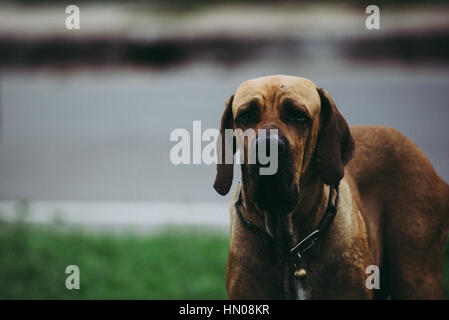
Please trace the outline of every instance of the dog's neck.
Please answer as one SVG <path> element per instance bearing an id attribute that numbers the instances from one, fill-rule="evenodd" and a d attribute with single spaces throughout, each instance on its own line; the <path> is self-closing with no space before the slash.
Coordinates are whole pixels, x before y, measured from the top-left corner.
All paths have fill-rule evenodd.
<path id="1" fill-rule="evenodd" d="M 329 187 L 324 184 L 318 176 L 311 174 L 303 176 L 300 183 L 300 193 L 301 193 L 299 201 L 293 212 L 289 214 L 289 229 L 288 229 L 290 241 L 294 244 L 298 243 L 302 239 L 316 229 L 326 209 L 328 198 Z"/>
<path id="2" fill-rule="evenodd" d="M 249 189 L 251 182 L 249 176 L 242 172 L 242 196 L 246 206 L 246 211 L 247 219 L 279 241 L 283 243 L 288 247 L 291 247 L 297 243 L 316 228 L 326 208 L 327 200 L 326 191 L 328 188 L 321 180 L 318 176 L 311 173 L 303 175 L 300 182 L 300 198 L 296 207 L 290 214 L 281 214 L 273 212 L 266 212 L 261 210 L 251 201 Z"/>

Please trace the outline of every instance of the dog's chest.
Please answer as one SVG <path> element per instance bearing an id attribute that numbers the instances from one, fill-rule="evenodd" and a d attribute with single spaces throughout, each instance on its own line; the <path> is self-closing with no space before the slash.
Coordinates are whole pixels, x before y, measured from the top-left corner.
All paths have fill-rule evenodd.
<path id="1" fill-rule="evenodd" d="M 338 286 L 339 280 L 332 277 L 351 278 L 351 270 L 353 270 L 352 259 L 345 248 L 351 247 L 354 239 L 354 219 L 350 219 L 354 210 L 351 192 L 347 183 L 343 180 L 340 187 L 340 199 L 338 209 L 338 213 L 335 219 L 330 232 L 317 243 L 303 259 L 300 266 L 303 272 L 298 275 L 293 270 L 294 277 L 290 278 L 293 283 L 295 298 L 299 300 L 307 300 L 319 297 L 325 297 L 339 290 Z M 339 266 L 345 266 L 352 266 L 347 269 Z M 327 196 L 324 201 L 327 203 Z"/>
<path id="2" fill-rule="evenodd" d="M 296 299 L 299 300 L 306 300 L 311 299 L 310 289 L 306 286 L 305 282 L 301 280 L 295 280 L 296 295 Z"/>

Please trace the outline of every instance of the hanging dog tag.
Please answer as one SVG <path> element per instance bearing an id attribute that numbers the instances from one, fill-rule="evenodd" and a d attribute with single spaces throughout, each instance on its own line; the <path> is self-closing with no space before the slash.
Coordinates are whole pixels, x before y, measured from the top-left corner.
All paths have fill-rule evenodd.
<path id="1" fill-rule="evenodd" d="M 300 268 L 296 270 L 295 270 L 294 274 L 295 278 L 299 280 L 300 279 L 304 278 L 307 274 L 307 272 L 304 268 Z"/>

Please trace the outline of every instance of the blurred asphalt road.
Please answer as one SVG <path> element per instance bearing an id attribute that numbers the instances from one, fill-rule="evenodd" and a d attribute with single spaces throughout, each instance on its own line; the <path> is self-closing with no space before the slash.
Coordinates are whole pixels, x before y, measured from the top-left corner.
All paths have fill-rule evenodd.
<path id="1" fill-rule="evenodd" d="M 328 90 L 350 125 L 367 124 L 387 125 L 398 129 L 414 141 L 428 156 L 441 176 L 449 182 L 448 113 L 449 72 L 447 68 L 414 67 L 395 65 L 346 65 L 330 62 L 326 65 L 319 59 L 315 61 L 263 61 L 231 69 L 205 64 L 191 65 L 166 72 L 129 70 L 87 71 L 72 73 L 6 72 L 1 77 L 3 113 L 3 124 L 0 145 L 0 198 L 8 200 L 25 199 L 55 200 L 176 201 L 223 201 L 212 189 L 215 167 L 204 165 L 173 165 L 168 156 L 174 143 L 169 141 L 171 130 L 178 128 L 192 129 L 192 120 L 202 120 L 202 130 L 218 127 L 225 100 L 236 88 L 240 82 L 257 76 L 282 73 L 304 76 Z"/>

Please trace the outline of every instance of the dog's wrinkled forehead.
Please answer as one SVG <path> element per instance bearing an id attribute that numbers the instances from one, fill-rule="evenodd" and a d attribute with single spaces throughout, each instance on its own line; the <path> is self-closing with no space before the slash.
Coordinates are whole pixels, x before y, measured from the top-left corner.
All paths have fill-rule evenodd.
<path id="1" fill-rule="evenodd" d="M 265 108 L 278 108 L 282 101 L 287 98 L 291 99 L 305 106 L 311 115 L 319 113 L 320 105 L 320 98 L 315 84 L 308 79 L 297 77 L 280 75 L 263 77 L 243 82 L 236 91 L 233 102 L 233 114 L 235 115 L 238 109 L 242 106 L 253 101 L 257 101 L 259 105 Z"/>

